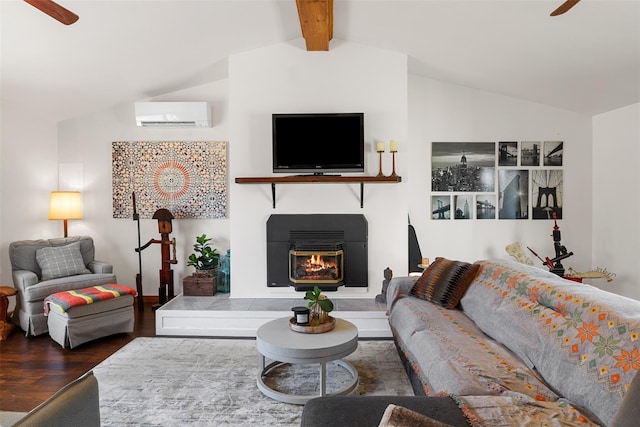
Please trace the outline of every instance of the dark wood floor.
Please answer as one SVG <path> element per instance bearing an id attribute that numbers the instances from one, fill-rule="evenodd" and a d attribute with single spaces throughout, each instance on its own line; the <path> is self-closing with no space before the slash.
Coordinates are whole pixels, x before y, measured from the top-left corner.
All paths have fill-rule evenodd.
<path id="1" fill-rule="evenodd" d="M 25 337 L 23 332 L 18 328 L 5 340 L 0 342 L 0 410 L 8 411 L 27 412 L 45 400 L 65 385 L 94 367 L 136 337 L 145 336 L 155 336 L 155 314 L 152 308 L 152 302 L 145 303 L 145 310 L 141 312 L 135 311 L 136 318 L 135 331 L 130 334 L 120 334 L 86 343 L 73 349 L 64 349 L 46 334 L 35 337 Z"/>

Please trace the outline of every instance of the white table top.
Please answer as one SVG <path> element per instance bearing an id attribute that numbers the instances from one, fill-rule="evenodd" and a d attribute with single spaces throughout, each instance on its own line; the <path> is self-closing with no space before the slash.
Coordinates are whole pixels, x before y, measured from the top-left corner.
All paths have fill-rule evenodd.
<path id="1" fill-rule="evenodd" d="M 317 363 L 323 361 L 336 360 L 352 353 L 357 348 L 358 334 L 357 327 L 348 321 L 336 318 L 336 325 L 334 329 L 325 333 L 312 334 L 293 331 L 289 326 L 289 318 L 281 318 L 266 323 L 258 329 L 256 336 L 257 348 L 262 355 L 274 360 L 292 363 Z"/>

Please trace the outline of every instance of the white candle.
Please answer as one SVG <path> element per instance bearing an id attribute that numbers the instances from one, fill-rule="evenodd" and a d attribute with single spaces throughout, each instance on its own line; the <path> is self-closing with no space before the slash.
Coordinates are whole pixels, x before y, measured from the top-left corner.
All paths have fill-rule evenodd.
<path id="1" fill-rule="evenodd" d="M 385 148 L 385 146 L 384 142 L 378 142 L 376 146 L 377 147 L 376 150 L 378 152 L 384 152 Z"/>
<path id="2" fill-rule="evenodd" d="M 391 140 L 390 143 L 390 152 L 397 152 L 397 142 L 395 140 Z"/>

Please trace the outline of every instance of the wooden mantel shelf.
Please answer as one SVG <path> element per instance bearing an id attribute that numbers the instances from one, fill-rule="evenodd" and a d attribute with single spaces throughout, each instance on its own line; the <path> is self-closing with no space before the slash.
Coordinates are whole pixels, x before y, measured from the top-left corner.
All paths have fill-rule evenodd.
<path id="1" fill-rule="evenodd" d="M 352 176 L 330 175 L 298 175 L 296 176 L 268 177 L 239 177 L 235 178 L 235 182 L 239 184 L 271 184 L 272 190 L 272 197 L 273 207 L 275 210 L 276 204 L 276 184 L 314 183 L 360 183 L 360 207 L 363 208 L 363 201 L 364 183 L 397 183 L 401 182 L 401 177 L 396 175 L 386 176 Z"/>

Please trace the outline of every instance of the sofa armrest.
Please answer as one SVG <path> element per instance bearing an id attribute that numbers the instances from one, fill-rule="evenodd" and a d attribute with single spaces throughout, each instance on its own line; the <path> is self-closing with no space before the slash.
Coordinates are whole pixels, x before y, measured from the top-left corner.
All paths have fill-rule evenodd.
<path id="1" fill-rule="evenodd" d="M 16 289 L 23 291 L 28 287 L 37 284 L 39 280 L 38 276 L 34 272 L 26 270 L 16 270 L 12 272 L 13 282 Z"/>
<path id="2" fill-rule="evenodd" d="M 409 296 L 409 293 L 413 287 L 419 276 L 400 276 L 392 278 L 388 285 L 386 297 L 387 305 L 387 312 L 390 313 L 393 305 L 396 301 L 402 298 Z"/>
<path id="3" fill-rule="evenodd" d="M 113 267 L 111 264 L 104 262 L 95 260 L 90 262 L 87 266 L 87 267 L 92 273 L 97 274 L 112 274 L 113 272 Z"/>
<path id="4" fill-rule="evenodd" d="M 68 384 L 44 402 L 31 411 L 13 426 L 47 426 L 62 427 L 73 426 L 100 427 L 99 391 L 98 382 L 91 370 L 81 377 Z"/>
<path id="5" fill-rule="evenodd" d="M 470 425 L 463 412 L 452 398 L 445 396 L 428 397 L 424 396 L 327 396 L 311 399 L 305 404 L 301 418 L 301 427 L 365 426 L 378 426 L 388 405 L 393 404 L 404 407 L 451 426 L 469 427 Z"/>

